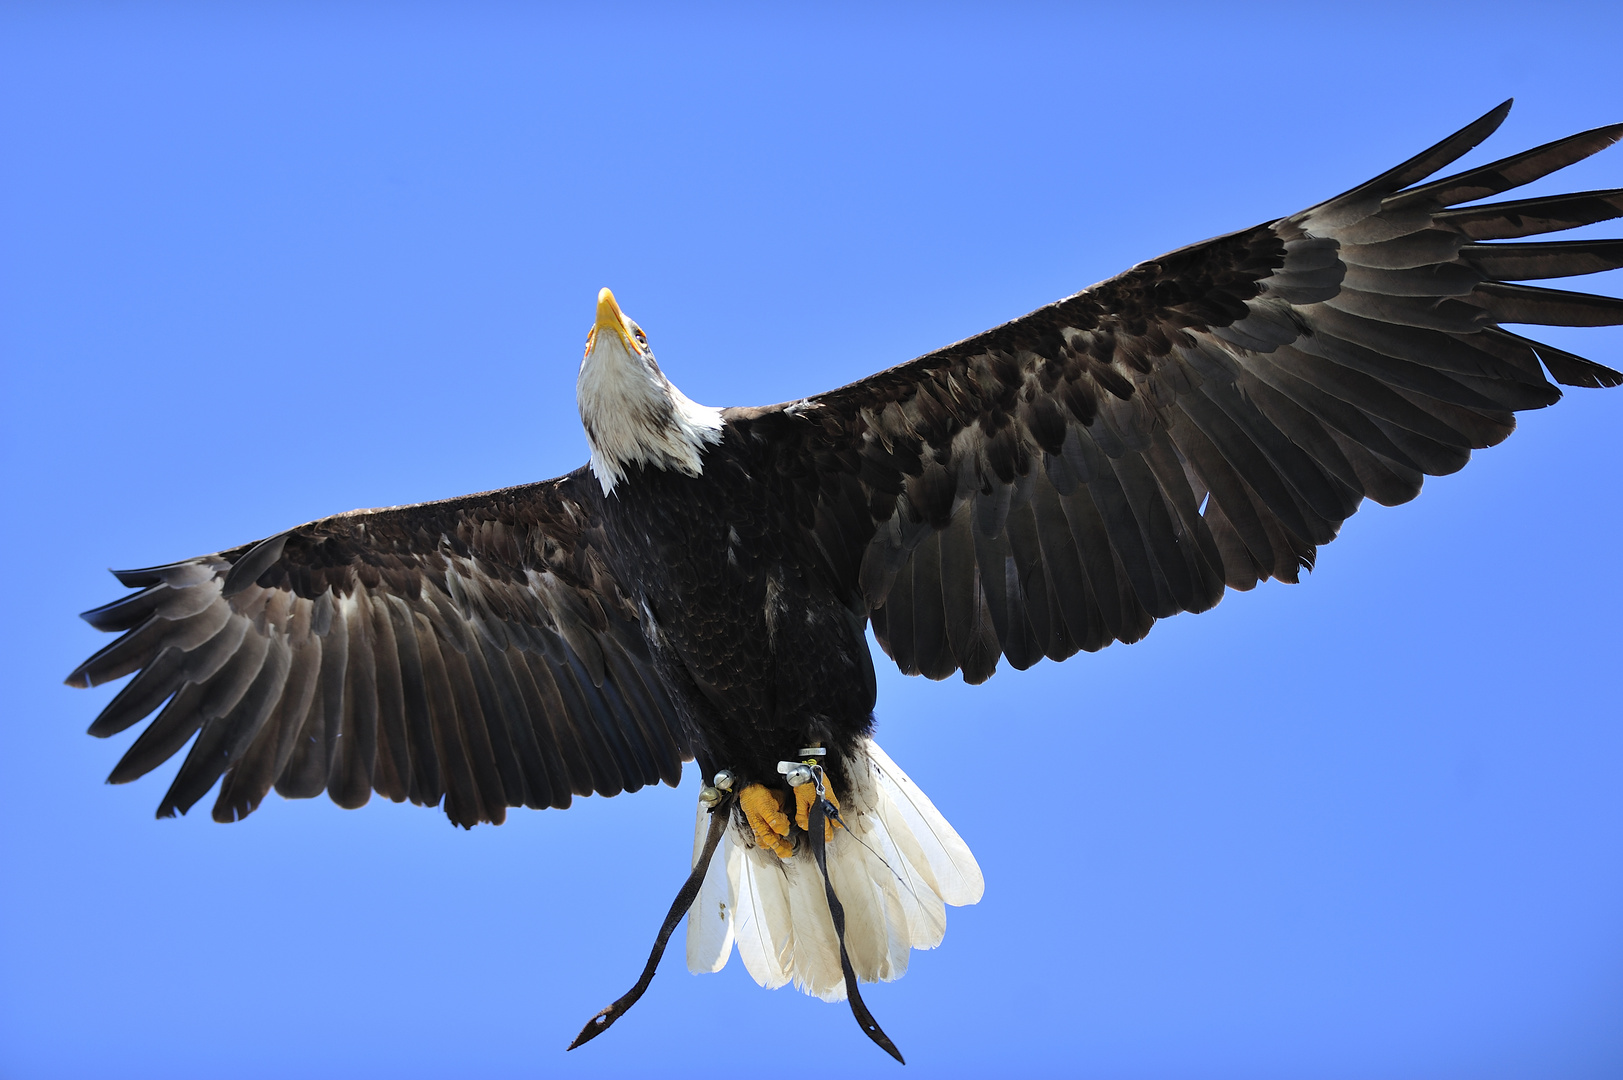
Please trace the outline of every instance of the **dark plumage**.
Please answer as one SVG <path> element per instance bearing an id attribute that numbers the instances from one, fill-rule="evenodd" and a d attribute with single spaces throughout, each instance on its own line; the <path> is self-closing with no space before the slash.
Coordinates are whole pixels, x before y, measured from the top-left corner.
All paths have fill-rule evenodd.
<path id="1" fill-rule="evenodd" d="M 1618 189 L 1463 207 L 1539 178 L 1618 140 L 1623 124 L 1588 132 L 1438 181 L 1426 179 L 1488 136 L 1508 112 L 1508 103 L 1408 162 L 1312 209 L 1172 252 L 1028 315 L 848 386 L 790 405 L 724 410 L 721 442 L 703 448 L 701 474 L 636 464 L 608 494 L 588 468 L 542 483 L 423 505 L 337 515 L 229 551 L 117 576 L 137 592 L 84 616 L 120 637 L 68 677 L 78 687 L 135 674 L 89 729 L 107 737 L 160 710 L 111 774 L 116 783 L 140 777 L 196 738 L 158 813 L 184 812 L 221 780 L 213 816 L 227 822 L 254 811 L 269 790 L 360 806 L 371 794 L 443 807 L 454 823 L 502 822 L 508 806 L 567 807 L 575 794 L 612 794 L 678 778 L 685 758 L 775 783 L 774 763 L 810 740 L 849 750 L 870 729 L 875 688 L 864 623 L 905 673 L 983 682 L 1003 657 L 1017 668 L 1143 637 L 1157 618 L 1204 610 L 1270 576 L 1294 582 L 1365 497 L 1398 504 L 1512 432 L 1515 411 L 1552 405 L 1562 385 L 1617 386 L 1619 372 L 1502 329 L 1502 322 L 1584 326 L 1623 324 L 1623 301 L 1511 282 L 1591 273 L 1623 265 L 1623 241 L 1527 242 L 1521 238 L 1623 216 Z"/>

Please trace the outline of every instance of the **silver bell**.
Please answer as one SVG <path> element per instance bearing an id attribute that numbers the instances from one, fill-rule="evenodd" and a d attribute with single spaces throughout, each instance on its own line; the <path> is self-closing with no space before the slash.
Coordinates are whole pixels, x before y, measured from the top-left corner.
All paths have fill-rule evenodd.
<path id="1" fill-rule="evenodd" d="M 798 787 L 813 781 L 813 773 L 810 767 L 800 763 L 795 763 L 784 772 L 785 779 L 791 787 Z"/>
<path id="2" fill-rule="evenodd" d="M 723 769 L 715 774 L 713 781 L 714 787 L 722 792 L 731 792 L 735 785 L 735 775 L 731 770 Z"/>
<path id="3" fill-rule="evenodd" d="M 720 803 L 724 796 L 724 792 L 716 787 L 707 786 L 702 788 L 699 794 L 699 801 L 704 805 L 708 807 L 713 807 Z"/>

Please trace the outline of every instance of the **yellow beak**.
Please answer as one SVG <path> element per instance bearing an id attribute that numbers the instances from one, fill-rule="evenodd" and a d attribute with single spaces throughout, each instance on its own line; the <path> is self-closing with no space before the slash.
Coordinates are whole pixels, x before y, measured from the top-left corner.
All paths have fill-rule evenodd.
<path id="1" fill-rule="evenodd" d="M 608 328 L 617 334 L 629 349 L 635 353 L 636 349 L 623 315 L 612 292 L 607 287 L 600 289 L 597 304 L 596 321 L 594 327 L 594 335 L 597 330 Z"/>

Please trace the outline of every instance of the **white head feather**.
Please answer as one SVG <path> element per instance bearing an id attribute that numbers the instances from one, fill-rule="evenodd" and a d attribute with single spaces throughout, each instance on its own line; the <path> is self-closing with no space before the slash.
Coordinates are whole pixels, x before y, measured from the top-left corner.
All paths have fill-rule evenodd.
<path id="1" fill-rule="evenodd" d="M 702 450 L 722 441 L 722 411 L 693 402 L 662 375 L 640 327 L 622 314 L 610 290 L 600 290 L 596 325 L 590 333 L 577 381 L 577 402 L 591 449 L 590 465 L 606 496 L 634 464 L 676 470 L 693 477 L 703 473 Z"/>

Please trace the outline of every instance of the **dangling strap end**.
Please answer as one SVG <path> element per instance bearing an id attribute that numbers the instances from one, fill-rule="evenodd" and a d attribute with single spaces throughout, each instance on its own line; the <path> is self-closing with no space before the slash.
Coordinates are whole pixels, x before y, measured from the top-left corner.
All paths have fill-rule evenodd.
<path id="1" fill-rule="evenodd" d="M 902 1054 L 880 1027 L 861 998 L 856 975 L 849 959 L 845 943 L 845 922 L 843 906 L 837 898 L 827 871 L 823 821 L 827 807 L 833 809 L 826 799 L 820 798 L 812 802 L 809 813 L 809 836 L 815 861 L 824 880 L 826 896 L 839 945 L 842 970 L 847 991 L 848 1002 L 854 1017 L 865 1034 L 877 1045 L 901 1064 L 906 1064 Z M 838 811 L 833 810 L 836 821 Z"/>
<path id="2" fill-rule="evenodd" d="M 730 807 L 725 800 L 710 809 L 711 818 L 709 831 L 701 854 L 673 903 L 659 932 L 642 974 L 632 989 L 590 1019 L 566 1050 L 573 1050 L 604 1032 L 639 1000 L 651 982 L 670 937 L 695 900 L 730 817 Z"/>

